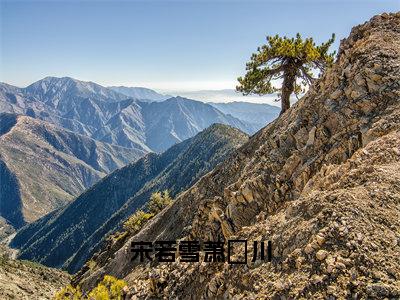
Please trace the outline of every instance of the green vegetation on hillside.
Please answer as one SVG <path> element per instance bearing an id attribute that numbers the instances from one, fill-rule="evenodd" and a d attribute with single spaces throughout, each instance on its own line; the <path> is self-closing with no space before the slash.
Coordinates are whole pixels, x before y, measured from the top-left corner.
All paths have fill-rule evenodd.
<path id="1" fill-rule="evenodd" d="M 152 218 L 162 210 L 166 207 L 172 204 L 173 200 L 169 194 L 169 190 L 165 190 L 162 192 L 158 191 L 153 193 L 150 197 L 149 201 L 146 205 L 145 210 L 149 212 L 147 212 L 140 210 L 137 211 L 126 220 L 123 225 L 124 230 L 128 232 L 131 235 L 135 234 L 141 229 L 148 220 Z"/>
<path id="2" fill-rule="evenodd" d="M 126 238 L 135 234 L 143 227 L 145 223 L 156 215 L 166 207 L 172 204 L 173 199 L 170 195 L 168 190 L 160 191 L 152 193 L 148 202 L 144 207 L 145 208 L 137 211 L 126 220 L 123 225 L 124 232 L 118 232 L 113 235 L 113 239 L 122 239 L 126 240 Z M 87 296 L 83 296 L 79 286 L 75 288 L 71 285 L 66 286 L 55 295 L 55 300 L 82 300 L 80 299 L 107 300 L 122 299 L 122 290 L 126 285 L 126 283 L 111 276 L 106 275 L 101 283 L 99 283 L 97 287 L 90 291 Z M 90 270 L 94 270 L 97 266 L 96 261 L 91 259 L 85 264 Z"/>
<path id="3" fill-rule="evenodd" d="M 81 271 L 92 273 L 97 270 L 108 257 L 117 251 L 126 240 L 140 231 L 148 221 L 157 215 L 161 211 L 172 204 L 173 199 L 169 194 L 168 189 L 163 191 L 159 191 L 152 193 L 146 205 L 128 217 L 122 225 L 122 230 L 108 236 L 106 241 L 108 246 L 104 247 L 106 253 L 96 253 L 91 259 L 87 260 Z M 74 279 L 79 278 L 81 274 L 77 273 L 72 282 L 79 282 Z"/>
<path id="4" fill-rule="evenodd" d="M 140 230 L 146 222 L 154 216 L 153 214 L 144 212 L 143 210 L 138 210 L 125 221 L 123 225 L 124 230 L 128 232 L 129 233 L 134 234 Z"/>
<path id="5" fill-rule="evenodd" d="M 161 194 L 161 192 L 157 192 L 153 193 L 152 194 L 148 203 L 147 202 L 147 207 L 150 213 L 154 215 L 158 213 L 167 206 L 171 204 L 172 204 L 173 200 L 170 196 L 168 190 L 164 190 Z"/>
<path id="6" fill-rule="evenodd" d="M 54 300 L 82 300 L 86 299 L 95 300 L 123 300 L 124 289 L 127 285 L 125 281 L 121 280 L 109 275 L 105 275 L 103 280 L 92 290 L 87 295 L 83 295 L 81 291 L 79 286 L 75 288 L 71 285 L 66 286 L 55 295 Z"/>

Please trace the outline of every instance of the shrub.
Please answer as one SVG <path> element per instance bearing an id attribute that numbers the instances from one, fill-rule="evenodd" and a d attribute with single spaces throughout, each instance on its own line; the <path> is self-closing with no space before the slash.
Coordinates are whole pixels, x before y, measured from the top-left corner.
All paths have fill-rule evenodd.
<path id="1" fill-rule="evenodd" d="M 170 196 L 168 190 L 164 190 L 163 192 L 154 192 L 150 197 L 147 207 L 148 212 L 141 210 L 137 211 L 126 220 L 123 224 L 123 229 L 131 235 L 136 234 L 144 225 L 147 221 L 153 217 L 158 213 L 164 208 L 171 204 L 173 200 Z"/>
<path id="2" fill-rule="evenodd" d="M 125 230 L 131 234 L 134 234 L 139 231 L 142 227 L 149 219 L 153 217 L 153 214 L 144 212 L 143 210 L 138 210 L 125 221 L 123 225 L 124 230 Z"/>
<path id="3" fill-rule="evenodd" d="M 54 300 L 79 300 L 83 299 L 82 296 L 82 294 L 79 287 L 75 288 L 71 285 L 69 285 L 59 290 L 61 291 L 57 292 L 54 298 Z"/>
<path id="4" fill-rule="evenodd" d="M 75 288 L 73 286 L 69 285 L 65 287 L 55 295 L 55 300 L 122 300 L 124 292 L 123 291 L 124 287 L 127 286 L 126 282 L 118 279 L 112 276 L 105 275 L 103 280 L 94 289 L 89 292 L 87 297 L 82 295 L 79 287 Z"/>
<path id="5" fill-rule="evenodd" d="M 123 289 L 126 285 L 126 281 L 120 280 L 112 276 L 106 275 L 105 274 L 103 281 L 98 284 L 98 286 L 89 293 L 88 296 L 90 300 L 122 300 L 123 298 Z"/>
<path id="6" fill-rule="evenodd" d="M 168 190 L 164 190 L 161 194 L 161 192 L 156 192 L 152 194 L 149 201 L 147 205 L 148 211 L 154 215 L 155 215 L 161 211 L 164 208 L 169 205 L 173 202 L 173 200 L 170 196 Z"/>

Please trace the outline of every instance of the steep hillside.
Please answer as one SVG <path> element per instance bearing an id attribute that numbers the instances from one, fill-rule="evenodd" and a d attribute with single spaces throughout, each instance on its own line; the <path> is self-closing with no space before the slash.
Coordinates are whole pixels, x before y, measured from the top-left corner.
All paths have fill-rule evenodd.
<path id="1" fill-rule="evenodd" d="M 98 142 L 90 138 L 62 129 L 58 128 L 51 124 L 25 116 L 20 116 L 13 114 L 0 114 L 0 215 L 17 229 L 27 222 L 31 222 L 48 213 L 54 209 L 64 205 L 107 174 L 112 171 L 138 159 L 145 154 L 144 152 Z"/>
<path id="2" fill-rule="evenodd" d="M 43 218 L 19 231 L 10 245 L 21 249 L 20 258 L 34 260 L 49 266 L 64 267 L 71 271 L 77 271 L 95 251 L 107 233 L 114 230 L 128 216 L 147 202 L 151 193 L 160 190 L 169 189 L 173 196 L 186 189 L 202 176 L 213 168 L 247 140 L 247 136 L 238 130 L 225 125 L 216 124 L 198 134 L 194 137 L 176 145 L 159 155 L 153 153 L 149 154 L 138 161 L 112 173 L 81 195 L 74 201 L 63 209 Z"/>
<path id="3" fill-rule="evenodd" d="M 68 283 L 69 279 L 69 275 L 66 273 L 59 270 L 48 268 L 38 264 L 26 261 L 14 260 L 9 258 L 5 255 L 0 256 L 0 299 L 8 300 L 9 299 L 27 300 L 38 299 L 52 299 L 56 292 Z"/>
<path id="4" fill-rule="evenodd" d="M 222 113 L 217 109 L 207 104 L 201 102 L 178 97 L 155 103 L 150 103 L 131 98 L 115 91 L 90 82 L 86 82 L 67 77 L 60 78 L 46 77 L 25 88 L 17 88 L 0 82 L 0 112 L 16 113 L 26 115 L 52 123 L 58 126 L 103 142 L 147 152 L 155 151 L 160 152 L 164 151 L 174 144 L 193 136 L 214 123 L 223 123 L 237 128 L 248 133 L 254 133 L 255 129 L 253 125 Z"/>
<path id="5" fill-rule="evenodd" d="M 231 102 L 227 103 L 208 103 L 215 107 L 225 114 L 229 114 L 254 126 L 258 130 L 264 127 L 278 117 L 280 112 L 280 108 L 279 107 L 266 104 L 251 103 L 245 102 Z"/>
<path id="6" fill-rule="evenodd" d="M 98 266 L 94 272 L 88 270 L 77 279 L 84 289 L 93 286 L 105 273 L 128 280 L 133 296 L 140 298 L 162 297 L 171 298 L 224 298 L 247 299 L 261 298 L 342 299 L 398 299 L 400 295 L 400 189 L 399 181 L 400 146 L 400 13 L 377 16 L 370 21 L 353 29 L 349 37 L 341 42 L 338 60 L 298 103 L 275 121 L 255 135 L 228 160 L 203 177 L 187 191 L 180 194 L 172 206 L 163 211 L 152 220 L 108 261 Z M 272 262 L 260 261 L 234 266 L 227 263 L 203 263 L 139 264 L 131 261 L 130 241 L 178 240 L 184 239 L 210 241 L 234 239 L 249 239 L 249 254 L 253 254 L 252 241 L 268 240 L 272 242 Z M 238 247 L 234 251 L 234 258 L 243 258 Z"/>

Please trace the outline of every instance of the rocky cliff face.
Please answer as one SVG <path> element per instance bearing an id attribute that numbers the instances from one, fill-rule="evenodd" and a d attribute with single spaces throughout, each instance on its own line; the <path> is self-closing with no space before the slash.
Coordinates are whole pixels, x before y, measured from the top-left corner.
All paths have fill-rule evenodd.
<path id="1" fill-rule="evenodd" d="M 297 104 L 278 119 L 256 134 L 227 161 L 205 176 L 186 192 L 182 193 L 171 207 L 163 211 L 130 240 L 139 241 L 194 239 L 208 241 L 235 239 L 270 240 L 273 246 L 273 261 L 235 266 L 217 263 L 138 265 L 131 262 L 130 241 L 96 272 L 87 272 L 81 279 L 82 288 L 92 287 L 105 274 L 123 277 L 130 283 L 132 299 L 154 297 L 181 298 L 229 298 L 244 299 L 285 297 L 290 298 L 400 298 L 400 173 L 400 13 L 377 16 L 364 24 L 353 28 L 349 37 L 341 42 L 337 61 Z M 251 242 L 248 252 L 252 253 Z"/>

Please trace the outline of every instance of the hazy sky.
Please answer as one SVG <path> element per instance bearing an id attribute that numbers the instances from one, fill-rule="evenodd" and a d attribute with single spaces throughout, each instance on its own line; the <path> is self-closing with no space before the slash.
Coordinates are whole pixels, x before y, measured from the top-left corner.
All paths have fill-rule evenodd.
<path id="1" fill-rule="evenodd" d="M 367 20 L 377 13 L 400 11 L 400 0 L 350 1 L 298 1 L 91 1 L 1 1 L 0 80 L 20 87 L 47 76 L 69 76 L 83 80 L 89 80 L 105 85 L 143 86 L 164 90 L 192 90 L 234 88 L 238 76 L 244 73 L 245 63 L 258 46 L 264 43 L 266 35 L 294 35 L 299 32 L 306 36 L 313 36 L 318 42 L 327 40 L 334 31 L 339 39 L 348 35 L 351 27 Z"/>

